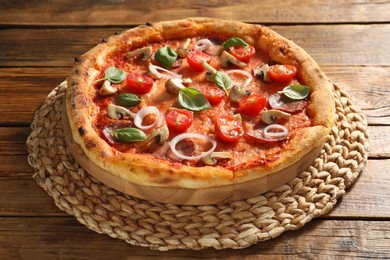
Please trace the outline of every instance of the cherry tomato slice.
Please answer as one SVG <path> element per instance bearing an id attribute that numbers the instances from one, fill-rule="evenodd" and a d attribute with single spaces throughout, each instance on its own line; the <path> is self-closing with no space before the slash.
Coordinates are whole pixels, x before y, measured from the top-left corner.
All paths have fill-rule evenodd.
<path id="1" fill-rule="evenodd" d="M 211 86 L 202 86 L 200 89 L 201 93 L 204 95 L 211 105 L 215 105 L 219 104 L 226 95 L 225 91 L 217 87 Z"/>
<path id="2" fill-rule="evenodd" d="M 154 80 L 150 77 L 145 74 L 133 73 L 128 73 L 127 76 L 127 84 L 130 91 L 135 94 L 145 94 L 149 92 L 153 86 L 154 82 Z"/>
<path id="3" fill-rule="evenodd" d="M 217 136 L 222 142 L 226 142 L 230 143 L 238 141 L 244 134 L 244 131 L 242 126 L 240 122 L 235 118 L 231 116 L 221 116 L 219 117 L 218 117 L 215 123 L 215 132 Z"/>
<path id="4" fill-rule="evenodd" d="M 202 64 L 205 60 L 208 63 L 212 62 L 211 61 L 211 56 L 201 51 L 193 51 L 189 52 L 186 58 L 189 65 L 194 71 L 199 72 L 203 71 L 204 69 L 202 65 Z"/>
<path id="5" fill-rule="evenodd" d="M 241 113 L 242 113 L 249 116 L 257 116 L 265 107 L 267 103 L 267 97 L 262 94 L 258 93 L 254 93 L 244 98 L 243 98 L 239 101 L 239 105 Z"/>
<path id="6" fill-rule="evenodd" d="M 244 46 L 233 46 L 229 48 L 229 52 L 236 58 L 241 61 L 247 63 L 251 60 L 250 59 L 254 57 L 255 53 L 256 52 L 254 47 L 251 45 L 250 45 L 246 47 Z"/>
<path id="7" fill-rule="evenodd" d="M 165 117 L 166 119 L 167 125 L 170 130 L 178 133 L 182 133 L 186 131 L 191 125 L 193 121 L 193 112 L 183 109 L 174 109 L 176 110 L 171 110 L 167 112 Z"/>
<path id="8" fill-rule="evenodd" d="M 291 65 L 271 65 L 268 74 L 271 79 L 272 80 L 279 83 L 287 83 L 291 81 L 295 76 L 297 72 L 297 68 L 295 66 Z"/>

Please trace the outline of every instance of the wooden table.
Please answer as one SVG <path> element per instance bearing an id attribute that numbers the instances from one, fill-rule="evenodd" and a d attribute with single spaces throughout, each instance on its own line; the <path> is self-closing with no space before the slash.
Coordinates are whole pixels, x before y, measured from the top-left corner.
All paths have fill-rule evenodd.
<path id="1" fill-rule="evenodd" d="M 225 258 L 230 259 L 262 257 L 266 259 L 285 258 L 329 258 L 333 257 L 390 258 L 390 145 L 390 84 L 390 3 L 385 1 L 295 1 L 239 1 L 164 1 L 150 0 L 141 4 L 137 1 L 83 1 L 36 1 L 28 2 L 0 1 L 0 196 L 0 259 L 100 259 L 149 258 L 155 256 L 162 258 Z M 131 246 L 122 241 L 95 233 L 77 222 L 74 217 L 65 214 L 54 205 L 52 200 L 32 179 L 33 170 L 27 163 L 26 139 L 30 132 L 30 125 L 34 111 L 38 109 L 49 92 L 69 74 L 74 58 L 91 48 L 103 38 L 112 34 L 148 21 L 170 20 L 192 16 L 204 16 L 245 21 L 264 24 L 296 42 L 309 52 L 333 81 L 339 83 L 362 109 L 369 123 L 370 150 L 368 163 L 362 175 L 341 199 L 330 214 L 313 220 L 298 231 L 286 232 L 279 237 L 242 250 L 204 250 L 196 252 L 189 250 L 178 250 L 162 252 Z"/>

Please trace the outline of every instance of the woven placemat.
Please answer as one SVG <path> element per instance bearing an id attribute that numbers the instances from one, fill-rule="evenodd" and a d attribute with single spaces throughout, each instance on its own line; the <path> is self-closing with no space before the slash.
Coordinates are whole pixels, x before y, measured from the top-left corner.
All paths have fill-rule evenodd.
<path id="1" fill-rule="evenodd" d="M 114 238 L 122 239 L 130 244 L 159 250 L 212 248 L 219 249 L 233 248 L 240 249 L 279 236 L 285 231 L 297 230 L 313 219 L 329 212 L 348 187 L 355 182 L 367 162 L 367 124 L 364 116 L 348 95 L 335 85 L 334 94 L 336 105 L 335 125 L 320 155 L 310 167 L 288 183 L 279 187 L 274 190 L 252 198 L 222 205 L 194 206 L 184 206 L 147 201 L 126 195 L 107 187 L 87 174 L 74 159 L 66 146 L 61 121 L 61 109 L 67 85 L 63 82 L 49 94 L 43 105 L 36 113 L 31 126 L 32 130 L 27 142 L 29 152 L 28 161 L 35 171 L 33 178 L 54 200 L 55 204 L 62 210 L 75 217 L 80 223 L 97 232 L 107 234 Z"/>

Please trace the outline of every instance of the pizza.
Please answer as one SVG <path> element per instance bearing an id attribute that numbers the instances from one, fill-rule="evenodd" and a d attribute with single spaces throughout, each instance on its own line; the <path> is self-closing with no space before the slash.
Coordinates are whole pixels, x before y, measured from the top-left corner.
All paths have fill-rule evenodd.
<path id="1" fill-rule="evenodd" d="M 130 183 L 139 187 L 160 188 L 191 191 L 212 190 L 240 185 L 244 187 L 253 181 L 282 172 L 297 171 L 302 162 L 307 166 L 311 163 L 326 140 L 333 124 L 334 106 L 331 83 L 315 61 L 299 46 L 264 26 L 233 21 L 205 18 L 193 18 L 182 20 L 148 23 L 111 36 L 80 57 L 76 58 L 72 72 L 67 80 L 66 117 L 70 130 L 71 139 L 85 156 L 84 166 L 94 165 L 104 180 L 117 179 L 116 183 Z"/>

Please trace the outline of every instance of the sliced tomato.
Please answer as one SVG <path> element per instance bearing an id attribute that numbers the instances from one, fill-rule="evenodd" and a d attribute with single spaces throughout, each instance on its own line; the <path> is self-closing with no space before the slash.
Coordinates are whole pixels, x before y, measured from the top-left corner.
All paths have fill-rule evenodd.
<path id="1" fill-rule="evenodd" d="M 213 86 L 202 86 L 200 89 L 201 93 L 204 95 L 211 105 L 215 105 L 219 104 L 226 95 L 225 91 L 217 87 Z"/>
<path id="2" fill-rule="evenodd" d="M 127 84 L 130 91 L 135 94 L 145 94 L 149 92 L 153 86 L 154 82 L 152 78 L 145 74 L 133 73 L 128 73 L 127 76 Z"/>
<path id="3" fill-rule="evenodd" d="M 250 59 L 254 57 L 255 53 L 256 52 L 254 47 L 251 45 L 247 46 L 233 46 L 229 48 L 229 52 L 236 58 L 241 61 L 247 63 L 251 60 Z"/>
<path id="4" fill-rule="evenodd" d="M 204 70 L 202 64 L 205 60 L 208 63 L 212 62 L 211 61 L 211 56 L 201 51 L 193 51 L 189 52 L 186 58 L 189 65 L 194 71 L 200 72 Z"/>
<path id="5" fill-rule="evenodd" d="M 167 112 L 165 117 L 166 119 L 167 125 L 170 130 L 178 133 L 182 133 L 186 131 L 191 125 L 193 121 L 193 112 L 183 109 L 175 109 Z"/>
<path id="6" fill-rule="evenodd" d="M 265 95 L 258 93 L 254 93 L 250 95 L 242 98 L 239 102 L 240 111 L 244 114 L 250 116 L 257 116 L 265 107 L 267 103 L 267 99 Z"/>
<path id="7" fill-rule="evenodd" d="M 215 123 L 215 132 L 217 136 L 221 141 L 230 143 L 238 141 L 243 135 L 244 133 L 243 127 L 239 121 L 235 118 L 231 116 L 222 116 L 218 117 Z"/>
<path id="8" fill-rule="evenodd" d="M 297 72 L 297 68 L 295 66 L 291 65 L 282 65 L 276 64 L 278 65 L 274 65 L 270 66 L 268 74 L 272 81 L 274 81 L 280 83 L 287 83 L 291 81 L 295 76 Z"/>

